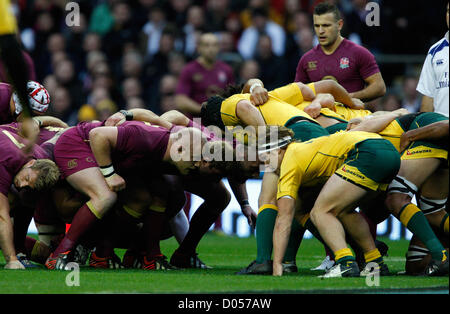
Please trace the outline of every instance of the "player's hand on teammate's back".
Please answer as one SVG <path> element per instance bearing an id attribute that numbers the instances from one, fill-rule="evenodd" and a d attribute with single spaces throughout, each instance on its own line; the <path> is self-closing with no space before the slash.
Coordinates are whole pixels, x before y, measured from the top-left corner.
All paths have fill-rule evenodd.
<path id="1" fill-rule="evenodd" d="M 117 112 L 108 118 L 105 122 L 105 126 L 115 126 L 119 125 L 125 121 L 125 116 L 121 112 Z"/>
<path id="2" fill-rule="evenodd" d="M 19 261 L 18 260 L 14 260 L 7 263 L 4 267 L 6 269 L 19 269 L 24 270 L 25 268 L 23 264 Z"/>
<path id="3" fill-rule="evenodd" d="M 28 141 L 28 142 L 22 149 L 25 154 L 28 154 L 32 152 L 33 147 L 37 142 L 40 131 L 39 126 L 34 122 L 32 118 L 27 118 L 21 123 L 20 130 L 20 134 L 25 137 Z"/>
<path id="4" fill-rule="evenodd" d="M 365 109 L 365 105 L 364 102 L 357 98 L 352 98 L 353 103 L 355 107 L 352 109 L 358 109 L 362 110 Z"/>
<path id="5" fill-rule="evenodd" d="M 256 106 L 262 105 L 269 100 L 268 90 L 263 87 L 257 86 L 252 92 L 250 97 L 250 101 Z"/>
<path id="6" fill-rule="evenodd" d="M 304 108 L 304 112 L 305 112 L 310 116 L 313 118 L 317 118 L 320 114 L 321 108 L 322 110 L 321 104 L 317 102 L 312 102 L 311 104 Z"/>
<path id="7" fill-rule="evenodd" d="M 109 177 L 105 178 L 107 184 L 111 191 L 117 192 L 122 190 L 125 189 L 126 185 L 126 183 L 124 179 L 119 175 L 118 174 L 114 174 Z"/>

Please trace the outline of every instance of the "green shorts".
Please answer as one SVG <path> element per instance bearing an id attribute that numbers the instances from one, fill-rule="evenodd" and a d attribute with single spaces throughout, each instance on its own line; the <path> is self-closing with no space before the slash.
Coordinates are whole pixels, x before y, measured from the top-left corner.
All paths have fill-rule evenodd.
<path id="1" fill-rule="evenodd" d="M 333 134 L 338 132 L 341 131 L 345 131 L 347 127 L 348 123 L 346 122 L 342 122 L 329 126 L 325 128 L 329 133 L 329 134 Z"/>
<path id="2" fill-rule="evenodd" d="M 396 149 L 389 141 L 382 139 L 368 139 L 357 144 L 355 148 L 349 152 L 344 164 L 334 173 L 343 178 L 365 189 L 374 190 L 385 190 L 389 184 L 397 174 L 400 168 L 400 156 Z"/>
<path id="3" fill-rule="evenodd" d="M 294 138 L 303 142 L 316 138 L 323 136 L 327 136 L 330 135 L 326 129 L 319 125 L 306 119 L 298 119 L 292 118 L 284 125 L 290 129 L 294 132 Z"/>
<path id="4" fill-rule="evenodd" d="M 448 153 L 448 143 L 447 139 L 429 139 L 425 140 L 413 141 L 402 153 L 402 159 L 434 158 L 438 158 L 447 159 Z M 441 114 L 433 112 L 424 112 L 408 115 L 406 115 L 399 118 L 397 120 L 401 127 L 406 131 L 412 130 L 429 125 L 436 122 L 448 120 L 448 118 Z"/>

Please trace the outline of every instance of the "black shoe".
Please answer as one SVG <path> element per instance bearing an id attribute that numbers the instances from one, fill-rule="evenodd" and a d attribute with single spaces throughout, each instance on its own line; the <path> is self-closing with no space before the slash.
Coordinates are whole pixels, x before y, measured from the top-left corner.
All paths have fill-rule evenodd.
<path id="1" fill-rule="evenodd" d="M 178 268 L 172 265 L 167 261 L 167 257 L 163 255 L 158 255 L 153 258 L 147 259 L 147 256 L 144 256 L 142 265 L 142 269 L 147 270 L 177 270 Z"/>
<path id="2" fill-rule="evenodd" d="M 172 256 L 170 260 L 170 264 L 176 267 L 181 268 L 189 268 L 208 269 L 212 269 L 212 267 L 208 266 L 198 258 L 198 254 L 196 253 L 195 253 L 191 255 L 186 255 L 175 251 Z"/>
<path id="3" fill-rule="evenodd" d="M 248 266 L 240 270 L 240 271 L 235 274 L 240 275 L 254 275 L 252 274 L 261 275 L 272 274 L 273 269 L 272 266 L 272 261 L 266 261 L 262 263 L 257 263 L 256 260 L 252 262 Z"/>
<path id="4" fill-rule="evenodd" d="M 372 263 L 367 263 L 364 268 L 360 273 L 360 276 L 364 277 L 374 275 L 385 276 L 389 276 L 390 272 L 388 266 L 383 262 L 378 263 L 376 262 L 370 262 Z"/>
<path id="5" fill-rule="evenodd" d="M 347 277 L 359 277 L 360 273 L 359 268 L 356 262 L 357 261 L 348 261 L 346 262 L 337 264 L 331 268 L 323 275 L 319 276 L 321 278 L 328 278 Z"/>
<path id="6" fill-rule="evenodd" d="M 291 262 L 283 262 L 282 265 L 283 269 L 283 273 L 296 273 L 298 272 L 298 268 L 295 261 Z"/>
<path id="7" fill-rule="evenodd" d="M 440 261 L 435 260 L 431 260 L 429 264 L 427 266 L 424 271 L 424 275 L 427 276 L 448 276 L 449 272 L 449 262 L 448 258 L 447 253 L 446 251 L 443 251 L 443 259 Z"/>

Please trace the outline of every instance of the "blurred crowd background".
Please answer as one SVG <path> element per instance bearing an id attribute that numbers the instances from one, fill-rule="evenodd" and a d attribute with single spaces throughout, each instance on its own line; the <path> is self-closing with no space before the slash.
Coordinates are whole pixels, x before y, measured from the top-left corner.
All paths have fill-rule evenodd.
<path id="1" fill-rule="evenodd" d="M 297 63 L 302 55 L 318 43 L 312 26 L 312 10 L 319 0 L 127 0 L 76 0 L 80 8 L 80 25 L 69 27 L 66 22 L 66 0 L 12 0 L 20 31 L 20 39 L 28 55 L 30 78 L 41 82 L 51 94 L 51 113 L 72 125 L 83 120 L 102 119 L 121 109 L 146 108 L 160 114 L 176 108 L 174 100 L 179 75 L 186 63 L 197 57 L 196 47 L 199 34 L 212 31 L 220 40 L 219 59 L 229 64 L 233 69 L 236 83 L 241 83 L 252 77 L 262 78 L 268 90 L 290 83 L 294 80 Z M 380 26 L 368 27 L 365 22 L 367 0 L 342 0 L 332 2 L 338 5 L 344 17 L 343 36 L 369 49 L 375 56 L 388 89 L 385 96 L 370 103 L 371 110 L 392 110 L 403 107 L 413 112 L 419 109 L 421 98 L 416 89 L 421 68 L 429 47 L 444 36 L 446 31 L 445 14 L 446 2 L 415 0 L 405 1 L 385 0 L 373 1 L 380 5 Z M 257 14 L 259 23 L 269 23 L 277 29 L 276 38 L 261 34 L 253 47 L 241 42 L 242 35 L 246 30 L 255 26 Z"/>

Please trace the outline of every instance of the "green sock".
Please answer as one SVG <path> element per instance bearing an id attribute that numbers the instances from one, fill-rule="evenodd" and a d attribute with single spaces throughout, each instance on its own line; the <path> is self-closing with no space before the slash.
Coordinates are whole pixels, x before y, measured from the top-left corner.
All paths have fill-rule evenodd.
<path id="1" fill-rule="evenodd" d="M 402 208 L 399 214 L 399 219 L 402 223 L 406 227 L 423 242 L 430 252 L 433 259 L 438 260 L 442 260 L 444 248 L 439 240 L 436 236 L 429 224 L 427 219 L 417 206 L 411 203 L 409 203 Z"/>
<path id="2" fill-rule="evenodd" d="M 291 231 L 289 239 L 284 258 L 284 261 L 289 262 L 295 262 L 297 253 L 303 237 L 304 233 L 307 230 L 301 226 L 300 223 L 298 223 L 296 219 L 294 219 L 291 226 Z"/>
<path id="3" fill-rule="evenodd" d="M 273 232 L 278 210 L 277 206 L 270 204 L 264 204 L 259 210 L 256 222 L 256 230 L 257 252 L 256 262 L 261 263 L 271 260 L 273 244 Z"/>

